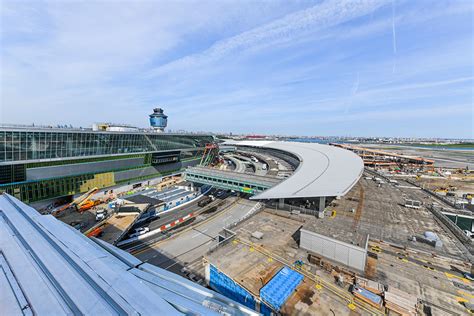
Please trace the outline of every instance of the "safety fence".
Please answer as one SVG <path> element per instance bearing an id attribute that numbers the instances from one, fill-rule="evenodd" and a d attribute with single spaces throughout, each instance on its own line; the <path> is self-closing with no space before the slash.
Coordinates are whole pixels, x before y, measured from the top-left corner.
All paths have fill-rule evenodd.
<path id="1" fill-rule="evenodd" d="M 446 216 L 443 212 L 447 212 L 450 211 L 439 206 L 431 204 L 428 208 L 434 216 L 452 232 L 470 252 L 474 254 L 474 248 L 471 237 L 467 236 L 457 225 Z"/>
<path id="2" fill-rule="evenodd" d="M 286 211 L 292 214 L 299 214 L 316 215 L 318 214 L 318 210 L 316 208 L 314 209 L 307 208 L 295 205 L 293 205 L 285 203 L 280 203 L 277 201 L 270 201 L 266 203 L 265 202 L 265 206 L 270 209 L 278 211 L 278 210 L 282 211 Z"/>
<path id="3" fill-rule="evenodd" d="M 261 211 L 265 208 L 265 204 L 259 202 L 252 207 L 246 214 L 237 220 L 223 227 L 223 230 L 219 234 L 217 240 L 210 246 L 208 251 L 211 252 L 215 251 L 218 248 L 226 244 L 230 241 L 235 237 L 236 233 L 231 230 L 231 229 Z"/>

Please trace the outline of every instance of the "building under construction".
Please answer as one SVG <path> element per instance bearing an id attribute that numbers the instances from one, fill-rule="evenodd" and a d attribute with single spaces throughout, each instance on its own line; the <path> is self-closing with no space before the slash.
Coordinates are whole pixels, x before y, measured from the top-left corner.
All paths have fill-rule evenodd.
<path id="1" fill-rule="evenodd" d="M 351 151 L 359 155 L 363 159 L 365 167 L 366 166 L 377 168 L 377 167 L 384 168 L 398 168 L 407 167 L 411 168 L 434 169 L 434 160 L 426 159 L 427 158 L 405 155 L 396 153 L 373 149 L 357 146 L 345 144 L 332 143 L 331 145 L 346 149 Z"/>

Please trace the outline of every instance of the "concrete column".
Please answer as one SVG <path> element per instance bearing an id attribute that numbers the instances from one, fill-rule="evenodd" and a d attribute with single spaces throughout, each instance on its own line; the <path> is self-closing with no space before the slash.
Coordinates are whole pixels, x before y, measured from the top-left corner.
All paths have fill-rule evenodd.
<path id="1" fill-rule="evenodd" d="M 325 204 L 326 198 L 324 197 L 320 197 L 319 200 L 319 206 L 317 216 L 319 218 L 324 218 L 324 214 Z"/>
<path id="2" fill-rule="evenodd" d="M 317 209 L 321 212 L 324 211 L 325 207 L 326 199 L 326 197 L 320 197 L 319 200 L 319 209 Z"/>
<path id="3" fill-rule="evenodd" d="M 278 208 L 283 208 L 284 206 L 284 198 L 280 198 L 279 201 L 278 206 L 280 207 Z"/>

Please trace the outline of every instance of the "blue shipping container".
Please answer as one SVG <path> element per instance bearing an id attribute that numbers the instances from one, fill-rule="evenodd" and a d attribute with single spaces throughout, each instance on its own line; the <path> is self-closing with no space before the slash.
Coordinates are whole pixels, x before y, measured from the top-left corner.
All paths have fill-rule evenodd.
<path id="1" fill-rule="evenodd" d="M 276 311 L 279 311 L 284 304 L 288 298 L 294 291 L 303 279 L 303 275 L 287 267 L 284 267 L 263 287 L 260 290 L 260 298 Z"/>

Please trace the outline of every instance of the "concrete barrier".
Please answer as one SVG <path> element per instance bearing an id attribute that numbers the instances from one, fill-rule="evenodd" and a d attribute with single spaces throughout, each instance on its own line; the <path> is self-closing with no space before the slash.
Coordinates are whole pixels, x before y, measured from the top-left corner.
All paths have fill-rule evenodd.
<path id="1" fill-rule="evenodd" d="M 365 243 L 363 247 L 358 246 L 338 240 L 334 238 L 303 229 L 301 229 L 300 242 L 300 248 L 301 248 L 344 265 L 360 272 L 364 273 L 367 257 L 367 251 L 369 236 L 366 236 Z"/>

